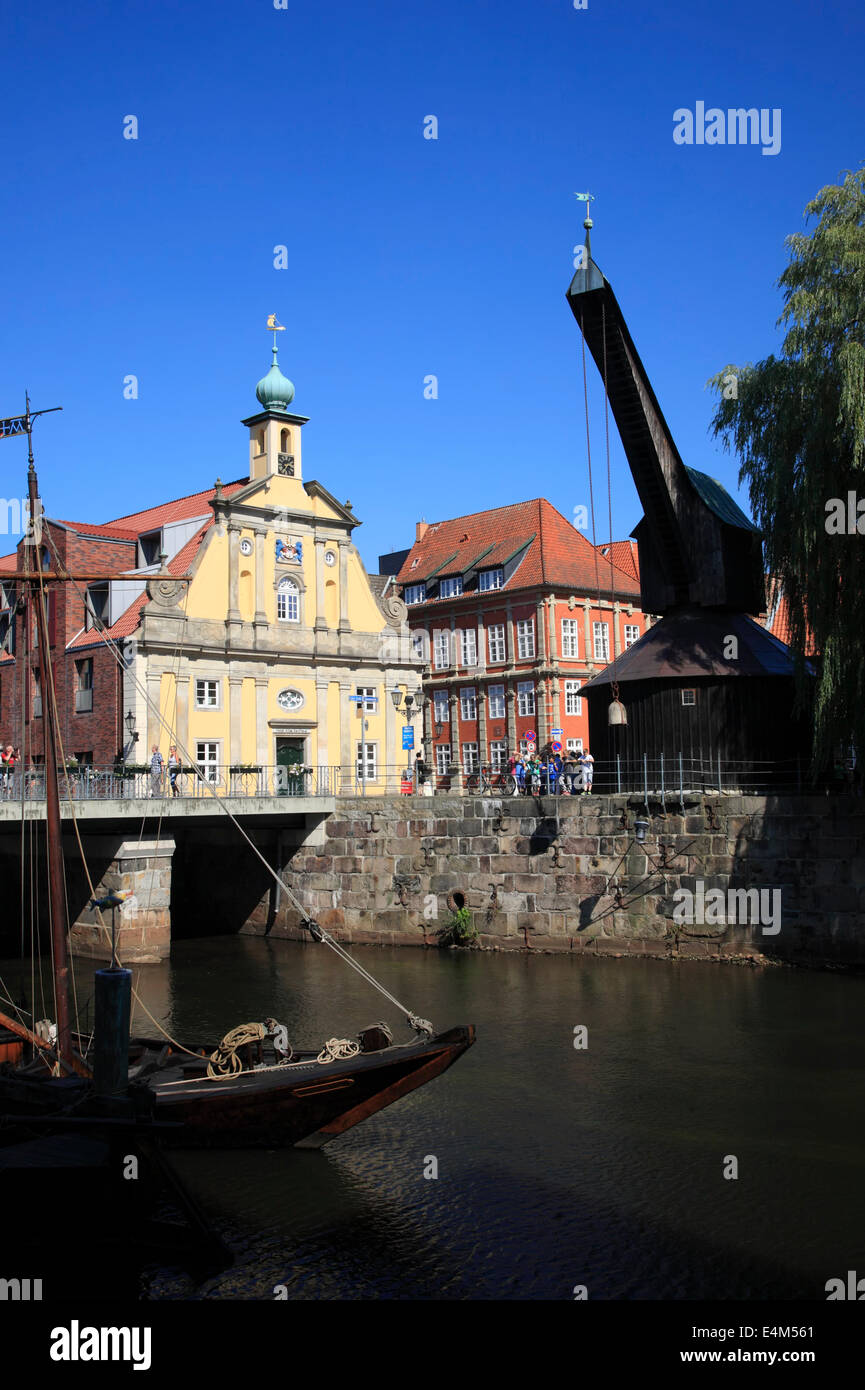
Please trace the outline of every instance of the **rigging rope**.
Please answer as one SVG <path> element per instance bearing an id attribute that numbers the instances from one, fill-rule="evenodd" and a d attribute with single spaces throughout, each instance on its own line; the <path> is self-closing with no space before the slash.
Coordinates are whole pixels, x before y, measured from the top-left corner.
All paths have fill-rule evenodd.
<path id="1" fill-rule="evenodd" d="M 359 1054 L 360 1048 L 357 1042 L 347 1039 L 331 1038 L 325 1042 L 324 1046 L 316 1059 L 319 1064 L 326 1064 L 332 1061 L 349 1059 Z"/>

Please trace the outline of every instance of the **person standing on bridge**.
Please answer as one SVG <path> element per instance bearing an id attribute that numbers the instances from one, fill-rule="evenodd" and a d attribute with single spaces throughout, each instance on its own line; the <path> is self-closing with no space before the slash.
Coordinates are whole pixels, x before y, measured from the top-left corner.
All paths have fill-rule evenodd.
<path id="1" fill-rule="evenodd" d="M 157 798 L 162 796 L 164 761 L 156 743 L 152 747 L 152 754 L 150 762 L 151 788 L 151 798 Z"/>
<path id="2" fill-rule="evenodd" d="M 176 747 L 172 746 L 169 750 L 168 763 L 167 763 L 171 793 L 172 797 L 177 798 L 179 794 L 178 780 L 181 769 L 181 764 L 178 756 Z"/>
<path id="3" fill-rule="evenodd" d="M 0 754 L 0 782 L 7 790 L 11 785 L 17 763 L 17 757 L 12 744 L 7 744 Z"/>

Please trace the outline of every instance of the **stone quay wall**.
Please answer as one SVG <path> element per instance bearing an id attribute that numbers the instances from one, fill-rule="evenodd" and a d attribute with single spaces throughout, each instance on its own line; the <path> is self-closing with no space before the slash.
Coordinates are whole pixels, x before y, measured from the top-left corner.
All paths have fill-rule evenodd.
<path id="1" fill-rule="evenodd" d="M 311 917 L 345 943 L 434 945 L 454 906 L 468 906 L 482 946 L 498 950 L 534 950 L 865 966 L 865 801 L 855 797 L 685 795 L 683 807 L 649 805 L 646 843 L 637 844 L 633 822 L 647 811 L 640 797 L 591 795 L 559 799 L 547 798 L 434 797 L 342 800 L 311 842 L 287 850 L 280 863 L 285 880 Z M 674 921 L 674 892 L 757 888 L 780 907 L 773 929 L 737 910 L 713 921 Z M 297 910 L 269 893 L 249 917 L 242 931 L 308 939 Z"/>

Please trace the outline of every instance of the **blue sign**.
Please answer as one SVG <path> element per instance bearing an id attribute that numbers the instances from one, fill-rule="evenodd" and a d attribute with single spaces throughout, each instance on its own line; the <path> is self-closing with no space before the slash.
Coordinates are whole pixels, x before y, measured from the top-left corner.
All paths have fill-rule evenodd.
<path id="1" fill-rule="evenodd" d="M 410 726 L 403 726 L 402 731 L 402 750 L 412 750 L 414 747 L 414 729 Z"/>
<path id="2" fill-rule="evenodd" d="M 554 740 L 555 738 L 561 739 L 563 736 L 563 729 L 551 729 L 551 736 Z"/>

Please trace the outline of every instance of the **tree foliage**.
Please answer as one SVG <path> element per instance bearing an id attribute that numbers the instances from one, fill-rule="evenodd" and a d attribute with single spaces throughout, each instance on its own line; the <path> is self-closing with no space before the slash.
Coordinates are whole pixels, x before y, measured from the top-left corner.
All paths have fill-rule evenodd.
<path id="1" fill-rule="evenodd" d="M 865 756 L 865 435 L 865 167 L 846 174 L 842 183 L 824 187 L 805 209 L 805 219 L 818 219 L 811 234 L 796 233 L 785 238 L 791 257 L 779 280 L 785 304 L 776 326 L 786 329 L 780 353 L 744 367 L 728 365 L 711 380 L 720 397 L 710 428 L 740 459 L 739 483 L 747 481 L 754 518 L 763 532 L 767 568 L 780 582 L 790 610 L 790 643 L 796 658 L 799 708 L 814 706 L 813 770 L 826 766 L 838 741 L 854 740 L 860 757 Z M 804 657 L 809 648 L 818 654 L 816 687 L 806 671 Z M 732 373 L 737 378 L 735 396 L 722 386 Z M 844 534 L 836 524 L 842 501 L 845 518 Z M 847 534 L 847 515 L 854 516 L 854 534 Z"/>

